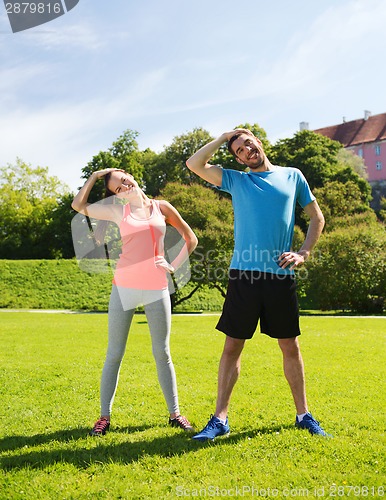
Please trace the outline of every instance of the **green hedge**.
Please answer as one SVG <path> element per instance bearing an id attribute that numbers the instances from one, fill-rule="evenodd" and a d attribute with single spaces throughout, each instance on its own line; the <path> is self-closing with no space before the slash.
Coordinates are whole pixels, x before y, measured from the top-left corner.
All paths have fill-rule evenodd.
<path id="1" fill-rule="evenodd" d="M 366 224 L 362 223 L 355 225 L 344 224 L 321 237 L 317 247 L 306 267 L 307 279 L 304 284 L 304 293 L 311 302 L 313 308 L 326 310 L 331 309 L 347 310 L 362 313 L 383 313 L 386 309 L 386 235 L 385 226 L 380 224 Z"/>
<path id="2" fill-rule="evenodd" d="M 112 272 L 108 270 L 104 272 L 86 272 L 79 267 L 77 260 L 0 260 L 0 308 L 45 309 L 57 309 L 103 311 L 107 311 L 112 279 Z M 206 310 L 217 311 L 221 309 L 223 301 L 221 294 L 216 290 L 211 290 L 204 288 L 197 292 L 188 300 L 176 307 L 176 311 L 191 310 L 191 311 Z M 193 285 L 188 284 L 183 290 L 183 295 L 188 294 Z M 94 265 L 98 264 L 94 261 L 90 261 Z"/>
<path id="3" fill-rule="evenodd" d="M 82 310 L 106 310 L 107 306 L 112 277 L 112 273 L 86 273 L 79 268 L 77 260 L 0 260 L 1 283 L 0 288 L 0 308 L 59 309 Z"/>

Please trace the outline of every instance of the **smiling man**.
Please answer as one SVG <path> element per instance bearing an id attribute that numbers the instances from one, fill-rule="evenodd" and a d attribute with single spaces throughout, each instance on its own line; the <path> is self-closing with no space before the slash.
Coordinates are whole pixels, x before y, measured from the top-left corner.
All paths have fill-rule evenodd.
<path id="1" fill-rule="evenodd" d="M 294 269 L 304 263 L 318 239 L 324 227 L 324 217 L 301 171 L 295 168 L 285 168 L 271 164 L 265 153 L 261 142 L 248 129 L 237 129 L 223 134 L 197 151 L 186 163 L 189 169 L 208 182 L 231 194 L 234 213 L 234 250 L 230 266 L 228 287 L 222 314 L 216 327 L 226 335 L 224 348 L 219 365 L 217 403 L 215 412 L 204 429 L 192 438 L 200 441 L 210 440 L 229 433 L 228 409 L 232 392 L 240 372 L 242 351 L 246 340 L 252 338 L 259 322 L 261 332 L 277 340 L 283 356 L 284 372 L 292 393 L 296 409 L 295 426 L 306 429 L 312 434 L 327 435 L 308 410 L 305 386 L 304 367 L 298 340 L 300 334 L 298 308 Z M 310 218 L 307 234 L 301 249 L 296 252 L 291 250 L 295 218 L 295 207 L 298 202 Z M 243 172 L 209 164 L 210 158 L 225 141 L 237 161 L 249 170 Z"/>

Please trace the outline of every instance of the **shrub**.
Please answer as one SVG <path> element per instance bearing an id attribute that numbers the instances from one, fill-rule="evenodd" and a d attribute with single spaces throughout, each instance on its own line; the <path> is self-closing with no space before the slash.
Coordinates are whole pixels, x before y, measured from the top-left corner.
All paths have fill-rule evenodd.
<path id="1" fill-rule="evenodd" d="M 324 310 L 332 309 L 349 310 L 362 313 L 380 313 L 385 310 L 386 302 L 386 234 L 385 228 L 381 223 L 361 224 L 356 225 L 344 226 L 322 236 L 314 253 L 307 265 L 307 280 L 305 284 L 305 292 L 308 298 L 312 300 L 313 306 Z"/>

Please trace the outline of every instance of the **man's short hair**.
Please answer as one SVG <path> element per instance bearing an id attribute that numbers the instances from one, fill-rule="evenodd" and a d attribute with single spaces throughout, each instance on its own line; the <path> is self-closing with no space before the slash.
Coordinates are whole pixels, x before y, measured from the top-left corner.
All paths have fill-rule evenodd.
<path id="1" fill-rule="evenodd" d="M 231 146 L 236 139 L 243 133 L 239 132 L 237 133 L 235 133 L 229 140 L 227 145 L 228 149 L 228 150 L 232 155 L 236 157 L 236 155 L 233 151 L 231 147 Z"/>

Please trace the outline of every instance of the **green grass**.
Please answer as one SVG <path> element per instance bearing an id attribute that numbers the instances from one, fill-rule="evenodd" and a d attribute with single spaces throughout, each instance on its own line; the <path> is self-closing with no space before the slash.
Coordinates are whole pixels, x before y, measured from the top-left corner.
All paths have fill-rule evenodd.
<path id="1" fill-rule="evenodd" d="M 276 342 L 258 333 L 247 345 L 243 355 L 242 373 L 233 395 L 229 416 L 232 432 L 229 438 L 213 443 L 196 443 L 183 433 L 167 426 L 167 411 L 157 382 L 145 315 L 135 315 L 122 368 L 114 409 L 111 432 L 102 438 L 92 438 L 86 434 L 99 412 L 99 380 L 105 352 L 107 319 L 106 314 L 84 314 L 2 313 L 0 344 L 0 459 L 0 499 L 107 499 L 221 497 L 241 495 L 248 498 L 247 488 L 255 488 L 253 496 L 304 498 L 347 496 L 364 498 L 368 486 L 368 498 L 381 498 L 385 475 L 384 453 L 385 363 L 385 341 L 386 319 L 303 317 L 301 343 L 306 366 L 308 395 L 311 410 L 335 439 L 320 438 L 294 428 L 294 410 L 289 390 L 282 374 L 281 357 Z M 178 379 L 181 409 L 198 429 L 205 424 L 215 405 L 217 367 L 223 343 L 223 335 L 215 330 L 216 316 L 178 316 L 173 316 L 172 351 Z"/>

